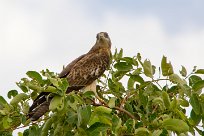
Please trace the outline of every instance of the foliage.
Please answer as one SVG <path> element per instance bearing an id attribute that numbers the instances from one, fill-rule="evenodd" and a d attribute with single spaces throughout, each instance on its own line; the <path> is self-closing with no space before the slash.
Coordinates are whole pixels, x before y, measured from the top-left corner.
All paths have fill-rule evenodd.
<path id="1" fill-rule="evenodd" d="M 161 62 L 161 67 L 157 68 L 151 64 L 150 60 L 143 60 L 139 53 L 133 57 L 123 57 L 123 50 L 116 51 L 112 58 L 112 63 L 108 71 L 98 80 L 97 91 L 93 92 L 89 90 L 64 94 L 68 85 L 66 79 L 57 78 L 57 74 L 46 70 L 40 73 L 33 71 L 26 72 L 28 78 L 23 78 L 17 84 L 22 92 L 15 90 L 8 91 L 8 98 L 11 99 L 10 104 L 0 95 L 0 135 L 12 135 L 13 130 L 20 128 L 27 128 L 22 132 L 17 133 L 20 136 L 33 136 L 37 135 L 46 136 L 48 135 L 53 136 L 59 135 L 64 136 L 104 136 L 108 135 L 115 136 L 130 135 L 146 136 L 163 136 L 170 135 L 174 133 L 181 136 L 190 134 L 195 135 L 196 130 L 200 135 L 204 134 L 203 130 L 203 126 L 199 126 L 200 122 L 204 122 L 204 95 L 202 92 L 204 85 L 204 81 L 201 77 L 204 73 L 204 69 L 198 69 L 194 68 L 190 74 L 187 73 L 186 69 L 183 65 L 178 74 L 174 72 L 172 65 L 164 55 Z M 42 118 L 35 122 L 31 122 L 26 118 L 29 108 L 29 101 L 34 100 L 40 92 L 50 92 L 54 95 L 49 108 L 51 113 L 46 113 Z M 187 116 L 186 109 L 190 110 L 192 106 L 191 114 Z"/>

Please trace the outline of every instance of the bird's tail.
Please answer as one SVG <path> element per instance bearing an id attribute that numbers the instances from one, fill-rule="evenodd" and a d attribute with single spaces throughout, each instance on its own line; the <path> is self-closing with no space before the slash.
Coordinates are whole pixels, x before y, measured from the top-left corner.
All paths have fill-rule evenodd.
<path id="1" fill-rule="evenodd" d="M 52 96 L 46 97 L 51 93 L 49 92 L 41 92 L 39 95 L 34 101 L 29 110 L 28 115 L 28 120 L 30 117 L 31 121 L 35 121 L 37 120 L 47 112 L 49 111 L 49 106 L 51 101 L 53 97 Z M 73 87 L 68 87 L 66 92 L 67 94 L 73 91 L 74 90 L 78 90 L 84 87 L 82 86 L 71 86 Z"/>
<path id="2" fill-rule="evenodd" d="M 37 120 L 47 112 L 49 111 L 49 108 L 50 102 L 52 98 L 52 97 L 47 98 L 47 97 L 49 93 L 50 92 L 42 92 L 34 101 L 29 110 L 28 114 L 28 118 L 32 119 L 31 120 L 31 121 L 35 121 Z"/>

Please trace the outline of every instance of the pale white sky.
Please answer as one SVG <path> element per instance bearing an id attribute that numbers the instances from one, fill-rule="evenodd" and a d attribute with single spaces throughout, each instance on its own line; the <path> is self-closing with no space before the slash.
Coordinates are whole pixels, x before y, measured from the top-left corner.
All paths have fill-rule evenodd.
<path id="1" fill-rule="evenodd" d="M 163 2 L 159 0 L 155 2 L 149 1 L 144 2 L 134 1 L 122 1 L 110 2 L 106 0 L 98 2 L 87 0 L 87 2 L 82 2 L 62 0 L 58 1 L 51 0 L 47 1 L 35 0 L 23 0 L 19 1 L 11 0 L 2 0 L 0 3 L 0 66 L 0 89 L 3 97 L 8 90 L 16 88 L 15 82 L 20 80 L 28 70 L 35 70 L 39 71 L 48 68 L 56 72 L 60 72 L 63 64 L 65 65 L 75 58 L 82 54 L 87 52 L 95 42 L 96 33 L 103 31 L 107 31 L 112 39 L 113 48 L 123 48 L 126 55 L 131 56 L 135 55 L 139 52 L 142 53 L 142 57 L 149 58 L 157 67 L 160 63 L 162 55 L 166 55 L 177 69 L 182 65 L 186 66 L 190 70 L 195 65 L 204 68 L 203 54 L 204 46 L 204 14 L 204 10 L 201 6 L 204 2 L 200 1 L 195 2 L 183 0 L 179 1 Z"/>
<path id="2" fill-rule="evenodd" d="M 200 0 L 169 0 L 165 1 L 161 0 L 143 0 L 145 1 L 137 0 L 115 0 L 111 1 L 107 0 L 99 1 L 88 0 L 84 1 L 64 0 L 23 0 L 19 1 L 13 0 L 1 0 L 0 3 L 0 88 L 0 95 L 5 96 L 10 89 L 18 89 L 15 83 L 23 77 L 28 70 L 35 70 L 39 71 L 47 68 L 55 72 L 60 72 L 63 66 L 80 55 L 87 52 L 95 42 L 96 34 L 101 31 L 108 32 L 112 40 L 113 48 L 123 48 L 126 55 L 131 56 L 136 55 L 139 51 L 143 57 L 151 60 L 154 65 L 159 66 L 163 55 L 167 56 L 178 71 L 181 65 L 187 66 L 188 71 L 192 70 L 194 64 L 204 69 L 204 61 L 201 60 L 204 58 L 204 11 L 204 1 Z"/>

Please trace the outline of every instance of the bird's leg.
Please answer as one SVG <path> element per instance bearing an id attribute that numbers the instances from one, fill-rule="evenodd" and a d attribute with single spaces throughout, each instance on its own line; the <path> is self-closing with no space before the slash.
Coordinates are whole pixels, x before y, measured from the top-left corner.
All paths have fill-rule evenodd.
<path id="1" fill-rule="evenodd" d="M 85 88 L 83 89 L 86 91 L 90 91 L 94 92 L 95 97 L 97 98 L 100 103 L 105 104 L 104 100 L 101 99 L 98 95 L 96 89 L 96 79 L 93 83 L 92 81 L 92 84 L 91 84 Z"/>

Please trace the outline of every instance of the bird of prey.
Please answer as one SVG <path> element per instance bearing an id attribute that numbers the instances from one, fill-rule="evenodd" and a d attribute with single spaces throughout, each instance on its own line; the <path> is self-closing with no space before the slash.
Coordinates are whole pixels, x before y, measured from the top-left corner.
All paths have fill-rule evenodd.
<path id="1" fill-rule="evenodd" d="M 69 86 L 66 92 L 66 93 L 70 93 L 72 91 L 77 91 L 86 87 L 92 84 L 95 80 L 99 78 L 109 66 L 111 54 L 111 41 L 107 32 L 101 32 L 97 34 L 96 38 L 96 42 L 95 44 L 86 54 L 82 55 L 74 60 L 69 64 L 65 67 L 59 75 L 60 78 L 66 78 L 69 84 Z M 47 92 L 42 92 L 34 101 L 29 110 L 28 117 L 29 118 L 33 121 L 37 120 L 47 112 L 49 111 L 49 105 L 52 98 L 47 99 L 47 97 L 49 93 Z"/>

